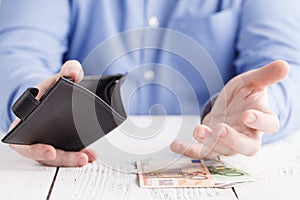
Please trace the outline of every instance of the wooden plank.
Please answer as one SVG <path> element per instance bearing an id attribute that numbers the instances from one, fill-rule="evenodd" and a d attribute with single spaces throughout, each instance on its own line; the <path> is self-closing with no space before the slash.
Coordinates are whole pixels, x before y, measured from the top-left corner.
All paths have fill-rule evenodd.
<path id="1" fill-rule="evenodd" d="M 271 144 L 265 145 L 257 155 L 253 157 L 238 156 L 228 157 L 223 157 L 222 159 L 230 163 L 234 166 L 239 167 L 253 175 L 256 180 L 255 182 L 234 188 L 240 200 L 247 199 L 251 200 L 254 199 L 298 199 L 300 195 L 299 185 L 300 186 L 300 136 L 300 131 L 297 132 L 284 140 Z"/>
<path id="2" fill-rule="evenodd" d="M 198 188 L 194 189 L 190 188 L 174 189 L 145 189 L 139 188 L 136 174 L 119 171 L 105 166 L 98 161 L 97 161 L 80 168 L 60 168 L 52 192 L 50 199 L 104 199 L 106 200 L 125 199 L 133 200 L 138 199 L 148 200 L 159 199 L 166 199 L 170 200 L 175 199 L 183 199 L 181 200 L 190 199 L 227 199 L 229 200 L 236 199 L 234 194 L 231 189 Z"/>
<path id="3" fill-rule="evenodd" d="M 231 189 L 226 190 L 214 189 L 143 189 L 139 188 L 136 174 L 123 172 L 104 165 L 99 160 L 82 168 L 60 168 L 51 195 L 51 199 L 143 199 L 195 199 L 199 198 L 220 199 L 235 199 L 235 195 Z M 142 127 L 147 127 L 147 130 L 143 134 L 133 126 L 130 120 L 127 120 L 127 123 L 122 124 L 122 128 L 116 129 L 107 136 L 110 142 L 116 145 L 108 148 L 106 143 L 102 143 L 102 139 L 92 145 L 91 148 L 96 151 L 99 157 L 106 163 L 110 160 L 114 160 L 111 166 L 116 166 L 134 162 L 140 155 L 135 153 L 139 152 L 158 151 L 155 155 L 155 159 L 162 155 L 164 162 L 169 155 L 174 160 L 169 149 L 169 144 L 174 138 L 176 134 L 190 141 L 192 138 L 192 134 L 184 134 L 187 132 L 192 133 L 193 129 L 199 122 L 199 116 L 184 116 L 180 117 L 172 116 L 165 118 L 165 116 L 152 116 L 151 119 L 147 116 L 130 116 L 132 121 Z M 137 137 L 147 133 L 151 135 L 155 132 L 154 136 L 146 140 L 138 140 L 133 137 L 129 137 L 126 131 L 129 131 L 131 135 L 135 133 Z M 161 150 L 161 146 L 166 146 L 167 151 L 158 150 L 154 150 L 154 144 Z M 143 154 L 140 156 L 145 156 L 144 159 L 147 158 L 148 154 Z M 121 130 L 127 130 L 124 132 Z"/>
<path id="4" fill-rule="evenodd" d="M 56 168 L 52 167 L 48 167 L 42 166 L 36 162 L 29 159 L 23 157 L 19 155 L 12 150 L 6 145 L 0 143 L 0 199 L 10 199 L 15 200 L 25 199 L 32 200 L 36 199 L 38 200 L 42 199 L 46 199 L 54 176 Z"/>

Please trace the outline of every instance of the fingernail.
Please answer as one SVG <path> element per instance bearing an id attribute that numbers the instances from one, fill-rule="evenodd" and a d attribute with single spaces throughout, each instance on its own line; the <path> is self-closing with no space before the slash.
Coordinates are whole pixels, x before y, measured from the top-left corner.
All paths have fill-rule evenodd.
<path id="1" fill-rule="evenodd" d="M 248 115 L 245 121 L 247 122 L 245 123 L 251 124 L 255 123 L 256 119 L 256 116 L 255 115 L 251 113 L 251 114 Z"/>
<path id="2" fill-rule="evenodd" d="M 226 136 L 227 132 L 226 128 L 225 127 L 221 127 L 217 132 L 217 136 L 219 137 L 223 137 Z"/>
<path id="3" fill-rule="evenodd" d="M 47 160 L 51 160 L 53 156 L 53 155 L 51 151 L 52 150 L 46 150 L 44 153 L 44 158 Z"/>
<path id="4" fill-rule="evenodd" d="M 80 157 L 78 161 L 78 165 L 81 166 L 85 165 L 86 163 L 86 159 L 82 157 Z"/>

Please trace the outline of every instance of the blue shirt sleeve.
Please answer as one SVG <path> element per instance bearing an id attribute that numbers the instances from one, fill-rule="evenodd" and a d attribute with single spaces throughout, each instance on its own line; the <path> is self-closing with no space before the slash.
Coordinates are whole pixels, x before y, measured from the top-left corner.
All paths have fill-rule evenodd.
<path id="1" fill-rule="evenodd" d="M 53 0 L 49 1 L 43 0 L 30 0 L 26 1 L 10 0 L 3 0 L 0 10 L 0 83 L 1 104 L 0 111 L 1 130 L 6 131 L 14 117 L 10 110 L 12 104 L 21 93 L 28 87 L 33 86 L 42 80 L 57 72 L 61 66 L 62 62 L 62 55 L 66 52 L 68 44 L 68 33 L 70 17 L 69 14 L 69 2 L 66 0 Z M 33 12 L 36 14 L 29 14 Z"/>
<path id="2" fill-rule="evenodd" d="M 239 54 L 235 62 L 237 73 L 242 73 L 248 70 L 262 66 L 276 59 L 282 59 L 288 62 L 291 67 L 291 71 L 288 77 L 279 83 L 272 86 L 268 90 L 270 106 L 278 116 L 281 124 L 280 130 L 274 135 L 265 134 L 263 138 L 264 143 L 273 141 L 283 137 L 297 128 L 299 128 L 300 110 L 300 96 L 298 93 L 300 85 L 300 18 L 299 7 L 300 9 L 300 2 L 292 0 L 281 1 L 279 0 L 274 1 L 264 0 L 245 0 L 241 10 L 240 28 L 237 43 L 237 49 Z"/>
<path id="3" fill-rule="evenodd" d="M 10 110 L 12 104 L 16 99 L 27 87 L 32 86 L 49 76 L 59 71 L 65 56 L 69 59 L 85 57 L 92 47 L 110 36 L 122 31 L 143 26 L 152 15 L 158 16 L 161 27 L 166 27 L 167 21 L 173 22 L 174 27 L 170 27 L 199 40 L 212 56 L 223 73 L 223 79 L 227 80 L 234 75 L 262 66 L 276 59 L 286 60 L 291 66 L 291 73 L 285 80 L 269 88 L 269 95 L 270 105 L 279 117 L 282 126 L 279 132 L 273 135 L 264 134 L 264 142 L 269 142 L 285 136 L 300 126 L 298 122 L 300 115 L 300 98 L 297 94 L 297 89 L 300 85 L 300 36 L 300 14 L 298 10 L 300 2 L 293 0 L 276 0 L 272 1 L 266 0 L 218 0 L 186 2 L 182 1 L 174 7 L 174 13 L 168 17 L 160 1 L 148 1 L 149 5 L 148 17 L 143 15 L 143 11 L 147 10 L 141 1 L 127 1 L 123 3 L 116 1 L 88 1 L 80 0 L 76 1 L 64 0 L 28 0 L 24 1 L 10 0 L 3 0 L 0 10 L 0 97 L 1 101 L 0 112 L 1 129 L 6 130 L 13 119 L 13 115 Z M 211 13 L 207 11 L 219 11 L 219 7 L 224 10 L 219 13 Z M 191 25 L 187 28 L 180 29 L 181 25 Z M 238 56 L 234 59 L 234 48 L 235 48 Z M 126 19 L 122 25 L 120 19 Z M 237 26 L 228 26 L 237 22 Z M 166 6 L 170 2 L 163 1 Z M 235 11 L 239 12 L 239 15 L 235 15 Z M 238 33 L 236 40 L 234 35 Z"/>

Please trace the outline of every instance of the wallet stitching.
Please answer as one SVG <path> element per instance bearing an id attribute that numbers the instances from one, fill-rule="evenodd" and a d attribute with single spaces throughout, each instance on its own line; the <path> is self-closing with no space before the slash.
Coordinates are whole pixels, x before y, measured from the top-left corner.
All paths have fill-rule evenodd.
<path id="1" fill-rule="evenodd" d="M 75 87 L 72 87 L 72 85 L 70 83 L 66 82 L 62 79 L 61 80 L 63 81 L 58 82 L 58 84 L 54 86 L 50 92 L 39 105 L 31 114 L 27 119 L 27 121 L 22 121 L 24 122 L 14 129 L 13 132 L 15 133 L 20 129 L 27 124 L 30 119 L 43 107 L 46 102 L 50 99 L 53 94 L 61 85 L 62 84 L 66 85 L 70 87 L 70 86 L 74 89 L 78 90 L 78 91 L 87 95 L 90 97 L 96 97 L 94 96 L 93 96 L 83 89 L 75 85 Z M 112 107 L 111 110 L 107 109 L 107 105 L 103 103 L 103 102 L 96 98 L 95 99 L 96 101 L 101 104 L 105 106 L 102 107 L 108 111 L 112 111 L 115 113 L 114 117 L 116 117 L 121 120 L 124 120 L 124 118 L 119 115 Z M 10 139 L 14 134 L 7 136 L 7 139 Z M 10 142 L 14 142 L 14 140 L 13 140 Z M 17 142 L 20 144 L 22 143 Z"/>

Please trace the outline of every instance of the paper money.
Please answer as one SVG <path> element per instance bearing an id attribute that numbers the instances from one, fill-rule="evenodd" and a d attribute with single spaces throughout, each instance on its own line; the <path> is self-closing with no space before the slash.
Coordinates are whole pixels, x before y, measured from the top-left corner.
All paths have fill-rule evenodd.
<path id="1" fill-rule="evenodd" d="M 192 159 L 182 158 L 173 163 L 169 165 L 164 165 L 160 162 L 149 162 L 151 161 L 143 162 L 144 161 L 137 162 L 138 172 L 140 187 L 146 188 L 150 188 L 191 187 L 215 187 L 224 188 L 231 187 L 248 182 L 253 180 L 250 174 L 236 168 L 229 166 L 228 164 L 218 160 L 196 160 Z M 161 168 L 157 169 L 159 165 Z"/>
<path id="2" fill-rule="evenodd" d="M 184 163 L 179 161 L 161 169 L 157 169 L 157 166 L 162 166 L 161 163 L 138 162 L 137 164 L 140 187 L 148 188 L 179 187 L 212 187 L 213 185 L 212 178 L 209 172 L 207 167 L 200 161 L 196 161 L 190 160 L 188 162 L 186 159 Z"/>
<path id="3" fill-rule="evenodd" d="M 249 182 L 254 181 L 254 180 L 250 174 L 246 172 L 231 166 L 227 163 L 219 160 L 205 160 L 204 162 L 205 164 L 208 168 L 211 174 L 215 187 L 219 187 L 224 188 L 231 187 Z"/>

